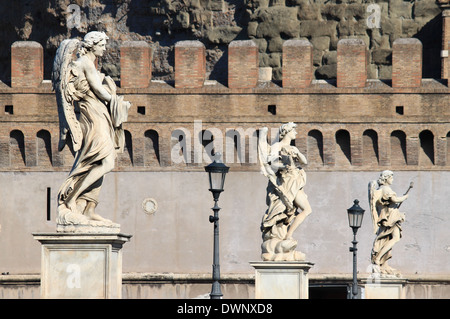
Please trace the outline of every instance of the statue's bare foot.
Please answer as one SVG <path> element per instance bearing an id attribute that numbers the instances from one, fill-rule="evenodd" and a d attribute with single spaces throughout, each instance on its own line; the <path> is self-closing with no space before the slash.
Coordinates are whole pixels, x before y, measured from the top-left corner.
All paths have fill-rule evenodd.
<path id="1" fill-rule="evenodd" d="M 372 265 L 372 273 L 376 274 L 380 274 L 381 273 L 381 269 L 379 265 L 374 263 Z"/>
<path id="2" fill-rule="evenodd" d="M 102 217 L 96 213 L 95 214 L 94 208 L 89 208 L 88 210 L 84 212 L 84 215 L 90 219 L 90 220 L 101 221 L 108 221 L 108 220 Z"/>
<path id="3" fill-rule="evenodd" d="M 77 204 L 75 200 L 69 200 L 69 201 L 65 203 L 66 207 L 72 212 L 74 213 L 78 213 L 79 212 L 77 208 Z"/>
<path id="4" fill-rule="evenodd" d="M 95 205 L 89 202 L 83 214 L 89 219 L 93 221 L 97 221 L 107 223 L 111 223 L 113 222 L 109 220 L 100 216 L 99 214 L 95 213 Z"/>

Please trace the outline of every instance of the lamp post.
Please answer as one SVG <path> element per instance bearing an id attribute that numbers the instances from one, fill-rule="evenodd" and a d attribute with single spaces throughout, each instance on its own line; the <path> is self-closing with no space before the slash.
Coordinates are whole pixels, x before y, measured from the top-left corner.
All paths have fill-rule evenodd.
<path id="1" fill-rule="evenodd" d="M 351 208 L 347 209 L 349 224 L 350 227 L 352 228 L 354 237 L 352 242 L 353 246 L 349 248 L 350 252 L 353 252 L 353 276 L 352 295 L 352 299 L 356 299 L 358 291 L 357 284 L 357 247 L 356 234 L 362 223 L 364 211 L 359 205 L 359 200 L 355 199 L 354 204 Z"/>
<path id="2" fill-rule="evenodd" d="M 219 219 L 218 215 L 220 208 L 217 203 L 221 192 L 222 193 L 226 175 L 229 169 L 226 165 L 219 161 L 214 160 L 212 163 L 205 167 L 205 171 L 209 173 L 209 184 L 210 188 L 209 190 L 213 194 L 213 198 L 215 203 L 212 209 L 214 212 L 214 216 L 209 216 L 209 221 L 214 224 L 214 236 L 212 276 L 213 281 L 212 288 L 210 295 L 210 299 L 220 299 L 223 295 L 221 291 L 219 282 L 220 278 L 219 251 Z"/>

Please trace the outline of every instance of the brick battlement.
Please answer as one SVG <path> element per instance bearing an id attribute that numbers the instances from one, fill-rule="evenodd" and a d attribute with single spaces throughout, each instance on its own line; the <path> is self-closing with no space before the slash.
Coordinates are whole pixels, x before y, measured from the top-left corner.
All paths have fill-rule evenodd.
<path id="1" fill-rule="evenodd" d="M 175 46 L 175 83 L 151 81 L 151 48 L 144 42 L 125 42 L 121 49 L 121 78 L 119 92 L 133 104 L 125 127 L 127 150 L 118 156 L 118 170 L 202 170 L 203 164 L 194 161 L 193 146 L 199 139 L 193 127 L 195 121 L 202 121 L 204 129 L 217 129 L 222 137 L 232 132 L 254 131 L 264 126 L 275 128 L 288 120 L 299 124 L 296 145 L 307 155 L 310 170 L 379 170 L 388 168 L 398 170 L 448 170 L 450 166 L 450 111 L 449 88 L 446 80 L 422 79 L 422 44 L 416 39 L 398 39 L 393 47 L 392 82 L 367 79 L 367 51 L 362 40 L 339 40 L 336 81 L 312 80 L 312 45 L 306 40 L 286 40 L 283 49 L 283 82 L 258 82 L 258 50 L 252 41 L 232 41 L 228 53 L 229 69 L 228 84 L 206 80 L 204 47 L 199 41 L 182 41 Z M 42 79 L 42 47 L 32 42 L 13 43 L 12 74 L 14 80 L 11 87 L 0 83 L 0 170 L 32 171 L 37 170 L 67 170 L 74 160 L 69 150 L 57 151 L 59 132 L 56 100 L 49 81 Z M 251 137 L 239 136 L 233 143 L 243 138 L 241 145 L 246 145 L 244 161 L 230 164 L 235 170 L 258 170 L 258 164 L 250 161 Z M 174 146 L 181 141 L 187 143 L 182 155 L 186 160 L 183 164 L 173 162 Z M 229 142 L 215 138 L 214 147 L 226 150 Z M 202 139 L 202 147 L 208 144 Z"/>
<path id="2" fill-rule="evenodd" d="M 364 41 L 360 39 L 342 39 L 338 41 L 337 58 L 337 71 L 336 88 L 362 88 L 367 87 L 368 81 L 367 71 L 368 65 L 368 52 Z M 151 72 L 152 49 L 145 41 L 127 41 L 122 44 L 120 56 L 121 72 L 120 87 L 126 89 L 136 89 L 147 88 L 152 85 Z M 236 40 L 229 43 L 228 56 L 228 82 L 226 86 L 230 89 L 247 89 L 258 88 L 258 48 L 252 40 Z M 421 86 L 422 74 L 422 44 L 418 39 L 408 38 L 394 41 L 392 52 L 392 87 L 399 88 L 413 88 Z M 306 40 L 286 40 L 283 45 L 283 73 L 281 87 L 285 89 L 299 89 L 311 87 L 313 77 L 312 56 L 313 46 Z M 22 41 L 13 43 L 11 63 L 12 83 L 12 88 L 28 88 L 39 87 L 43 80 L 43 52 L 41 44 L 31 41 Z M 200 88 L 205 86 L 206 74 L 205 46 L 199 41 L 180 41 L 175 46 L 175 88 Z"/>
<path id="3" fill-rule="evenodd" d="M 43 48 L 39 43 L 31 41 L 17 41 L 11 47 L 11 86 L 15 88 L 18 87 L 35 87 L 40 85 L 43 80 L 43 72 L 44 68 L 43 59 Z"/>

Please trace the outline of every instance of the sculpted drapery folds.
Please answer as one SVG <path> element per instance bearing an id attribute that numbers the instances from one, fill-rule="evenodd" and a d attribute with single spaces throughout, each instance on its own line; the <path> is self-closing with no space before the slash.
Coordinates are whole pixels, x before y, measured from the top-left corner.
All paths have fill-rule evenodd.
<path id="1" fill-rule="evenodd" d="M 386 170 L 381 173 L 378 180 L 369 182 L 369 201 L 373 225 L 373 230 L 376 235 L 371 254 L 371 259 L 373 267 L 373 272 L 384 275 L 392 275 L 399 276 L 400 273 L 388 265 L 388 261 L 392 256 L 392 248 L 400 239 L 402 235 L 401 225 L 405 218 L 405 214 L 399 211 L 400 204 L 408 198 L 408 192 L 412 184 L 404 196 L 398 196 L 391 188 L 393 181 L 393 171 Z"/>
<path id="2" fill-rule="evenodd" d="M 305 254 L 295 250 L 298 242 L 291 237 L 297 228 L 312 211 L 304 189 L 306 182 L 306 175 L 300 164 L 307 164 L 306 158 L 296 147 L 291 145 L 291 141 L 296 138 L 296 124 L 290 122 L 281 126 L 279 130 L 279 141 L 271 145 L 267 145 L 267 133 L 268 129 L 264 127 L 260 131 L 258 146 L 258 153 L 261 166 L 261 172 L 269 179 L 266 200 L 268 208 L 263 217 L 261 227 L 263 241 L 262 246 L 262 259 L 266 261 L 285 261 L 304 260 Z"/>
<path id="3" fill-rule="evenodd" d="M 75 39 L 64 40 L 57 50 L 53 67 L 52 80 L 57 99 L 60 127 L 60 140 L 58 148 L 60 152 L 67 144 L 76 153 L 74 163 L 68 177 L 60 188 L 58 195 L 58 217 L 57 224 L 64 230 L 64 226 L 77 225 L 83 225 L 117 227 L 118 225 L 100 216 L 95 212 L 104 175 L 113 169 L 117 151 L 122 153 L 124 146 L 124 133 L 121 124 L 127 120 L 130 103 L 123 100 L 122 96 L 116 96 L 116 86 L 113 80 L 98 71 L 95 64 L 97 58 L 103 56 L 108 38 L 105 33 L 94 31 L 88 33 L 82 41 Z"/>

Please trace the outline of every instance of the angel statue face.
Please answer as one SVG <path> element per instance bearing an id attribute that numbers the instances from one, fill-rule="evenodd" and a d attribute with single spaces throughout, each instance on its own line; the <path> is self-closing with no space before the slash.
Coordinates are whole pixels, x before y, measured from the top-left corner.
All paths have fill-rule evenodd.
<path id="1" fill-rule="evenodd" d="M 389 185 L 392 185 L 394 179 L 393 175 L 391 175 L 386 179 L 386 183 Z"/>
<path id="2" fill-rule="evenodd" d="M 297 125 L 294 123 L 290 122 L 281 126 L 280 131 L 280 139 L 282 139 L 286 137 L 292 140 L 296 138 L 297 133 L 296 129 Z"/>
<path id="3" fill-rule="evenodd" d="M 297 134 L 297 132 L 295 128 L 295 127 L 293 128 L 287 133 L 287 137 L 288 135 L 290 139 L 295 139 Z"/>
<path id="4" fill-rule="evenodd" d="M 101 40 L 101 41 L 94 45 L 92 51 L 96 57 L 101 57 L 103 56 L 106 49 L 106 40 Z"/>
<path id="5" fill-rule="evenodd" d="M 394 179 L 392 171 L 386 170 L 381 173 L 379 178 L 378 180 L 380 185 L 392 185 Z"/>
<path id="6" fill-rule="evenodd" d="M 106 43 L 109 38 L 108 37 L 104 32 L 94 31 L 93 31 L 86 34 L 83 40 L 82 46 L 83 48 L 82 52 L 85 54 L 88 52 L 92 52 L 96 57 L 102 57 L 106 49 Z"/>

